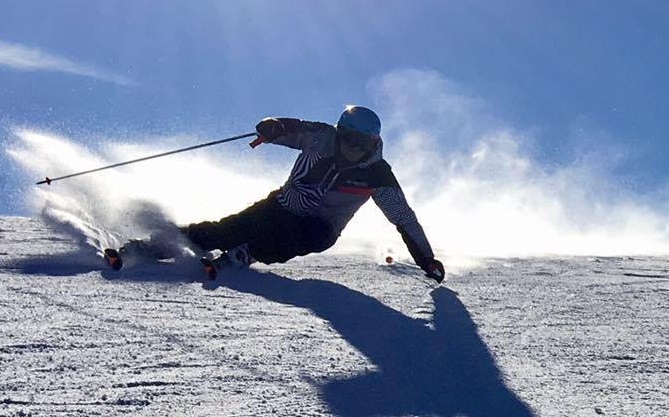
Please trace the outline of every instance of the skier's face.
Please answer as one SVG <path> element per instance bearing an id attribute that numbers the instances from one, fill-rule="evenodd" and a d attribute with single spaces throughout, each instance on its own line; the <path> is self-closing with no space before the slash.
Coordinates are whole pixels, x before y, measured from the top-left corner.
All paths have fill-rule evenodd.
<path id="1" fill-rule="evenodd" d="M 357 147 L 353 147 L 345 142 L 341 141 L 340 144 L 340 150 L 341 154 L 347 161 L 352 162 L 358 162 L 362 160 L 367 153 L 367 152 Z"/>
<path id="2" fill-rule="evenodd" d="M 352 131 L 341 129 L 338 129 L 338 134 L 340 146 L 340 152 L 345 159 L 350 162 L 360 162 L 365 156 L 376 148 L 379 138 L 375 136 L 367 135 Z"/>

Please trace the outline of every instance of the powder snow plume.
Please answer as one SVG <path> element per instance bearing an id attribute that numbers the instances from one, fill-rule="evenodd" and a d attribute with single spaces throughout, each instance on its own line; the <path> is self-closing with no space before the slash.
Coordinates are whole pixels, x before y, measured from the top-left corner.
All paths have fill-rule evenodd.
<path id="1" fill-rule="evenodd" d="M 161 232 L 179 225 L 202 220 L 215 220 L 239 210 L 268 193 L 279 185 L 269 170 L 264 170 L 259 176 L 251 157 L 242 165 L 233 154 L 216 153 L 213 157 L 203 153 L 173 156 L 54 182 L 50 185 L 35 185 L 26 198 L 32 212 L 39 213 L 51 225 L 80 239 L 84 243 L 97 248 L 117 247 L 129 238 L 145 237 L 155 232 Z M 193 138 L 167 138 L 159 145 L 150 146 L 104 142 L 100 150 L 94 151 L 76 143 L 71 139 L 37 131 L 23 129 L 14 131 L 19 143 L 8 151 L 9 155 L 23 166 L 30 176 L 26 180 L 44 178 L 45 173 L 53 178 L 167 151 L 193 143 Z M 149 140 L 154 144 L 161 140 Z"/>
<path id="2" fill-rule="evenodd" d="M 536 160 L 531 153 L 533 132 L 516 130 L 495 117 L 485 100 L 476 97 L 463 87 L 434 71 L 405 70 L 387 74 L 370 82 L 369 88 L 379 103 L 377 107 L 382 116 L 386 155 L 434 246 L 442 253 L 482 256 L 594 255 L 663 255 L 669 253 L 669 216 L 632 189 L 624 189 L 612 173 L 619 161 L 625 157 L 625 150 L 612 148 L 601 142 L 603 133 L 574 124 L 571 142 L 579 144 L 572 162 L 548 168 Z M 368 227 L 383 228 L 371 215 L 363 220 Z M 592 150 L 583 145 L 593 143 Z"/>

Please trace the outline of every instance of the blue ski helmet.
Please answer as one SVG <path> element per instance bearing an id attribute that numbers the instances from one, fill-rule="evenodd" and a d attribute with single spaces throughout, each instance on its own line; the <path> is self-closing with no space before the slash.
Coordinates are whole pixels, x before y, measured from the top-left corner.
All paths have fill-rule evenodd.
<path id="1" fill-rule="evenodd" d="M 337 124 L 337 128 L 341 128 L 361 133 L 372 136 L 380 136 L 381 124 L 379 117 L 371 110 L 365 107 L 352 105 L 347 107 L 340 117 Z"/>

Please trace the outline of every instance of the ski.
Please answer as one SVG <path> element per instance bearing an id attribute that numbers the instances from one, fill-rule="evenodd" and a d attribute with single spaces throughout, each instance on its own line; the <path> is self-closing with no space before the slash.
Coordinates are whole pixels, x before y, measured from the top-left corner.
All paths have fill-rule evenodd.
<path id="1" fill-rule="evenodd" d="M 117 250 L 109 248 L 104 249 L 104 258 L 107 263 L 113 270 L 117 271 L 121 269 L 123 265 L 122 259 Z"/>
<path id="2" fill-rule="evenodd" d="M 200 258 L 200 262 L 204 269 L 205 274 L 209 280 L 216 280 L 219 270 L 227 267 L 233 267 L 237 269 L 247 268 L 250 263 L 256 261 L 251 258 L 245 245 L 243 245 L 226 252 L 216 251 L 208 253 L 208 256 Z M 123 267 L 123 256 L 140 257 L 144 259 L 150 259 L 160 262 L 165 262 L 167 259 L 162 251 L 152 251 L 150 246 L 145 245 L 141 240 L 132 240 L 118 250 L 109 248 L 103 250 L 104 260 L 113 270 L 118 271 Z"/>

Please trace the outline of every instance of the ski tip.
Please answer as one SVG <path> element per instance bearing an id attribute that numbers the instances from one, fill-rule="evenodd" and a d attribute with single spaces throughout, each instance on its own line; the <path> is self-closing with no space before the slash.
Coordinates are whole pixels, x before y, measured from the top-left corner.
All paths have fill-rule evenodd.
<path id="1" fill-rule="evenodd" d="M 117 250 L 108 248 L 104 250 L 104 257 L 107 262 L 113 270 L 117 271 L 121 269 L 123 265 L 122 260 Z"/>

